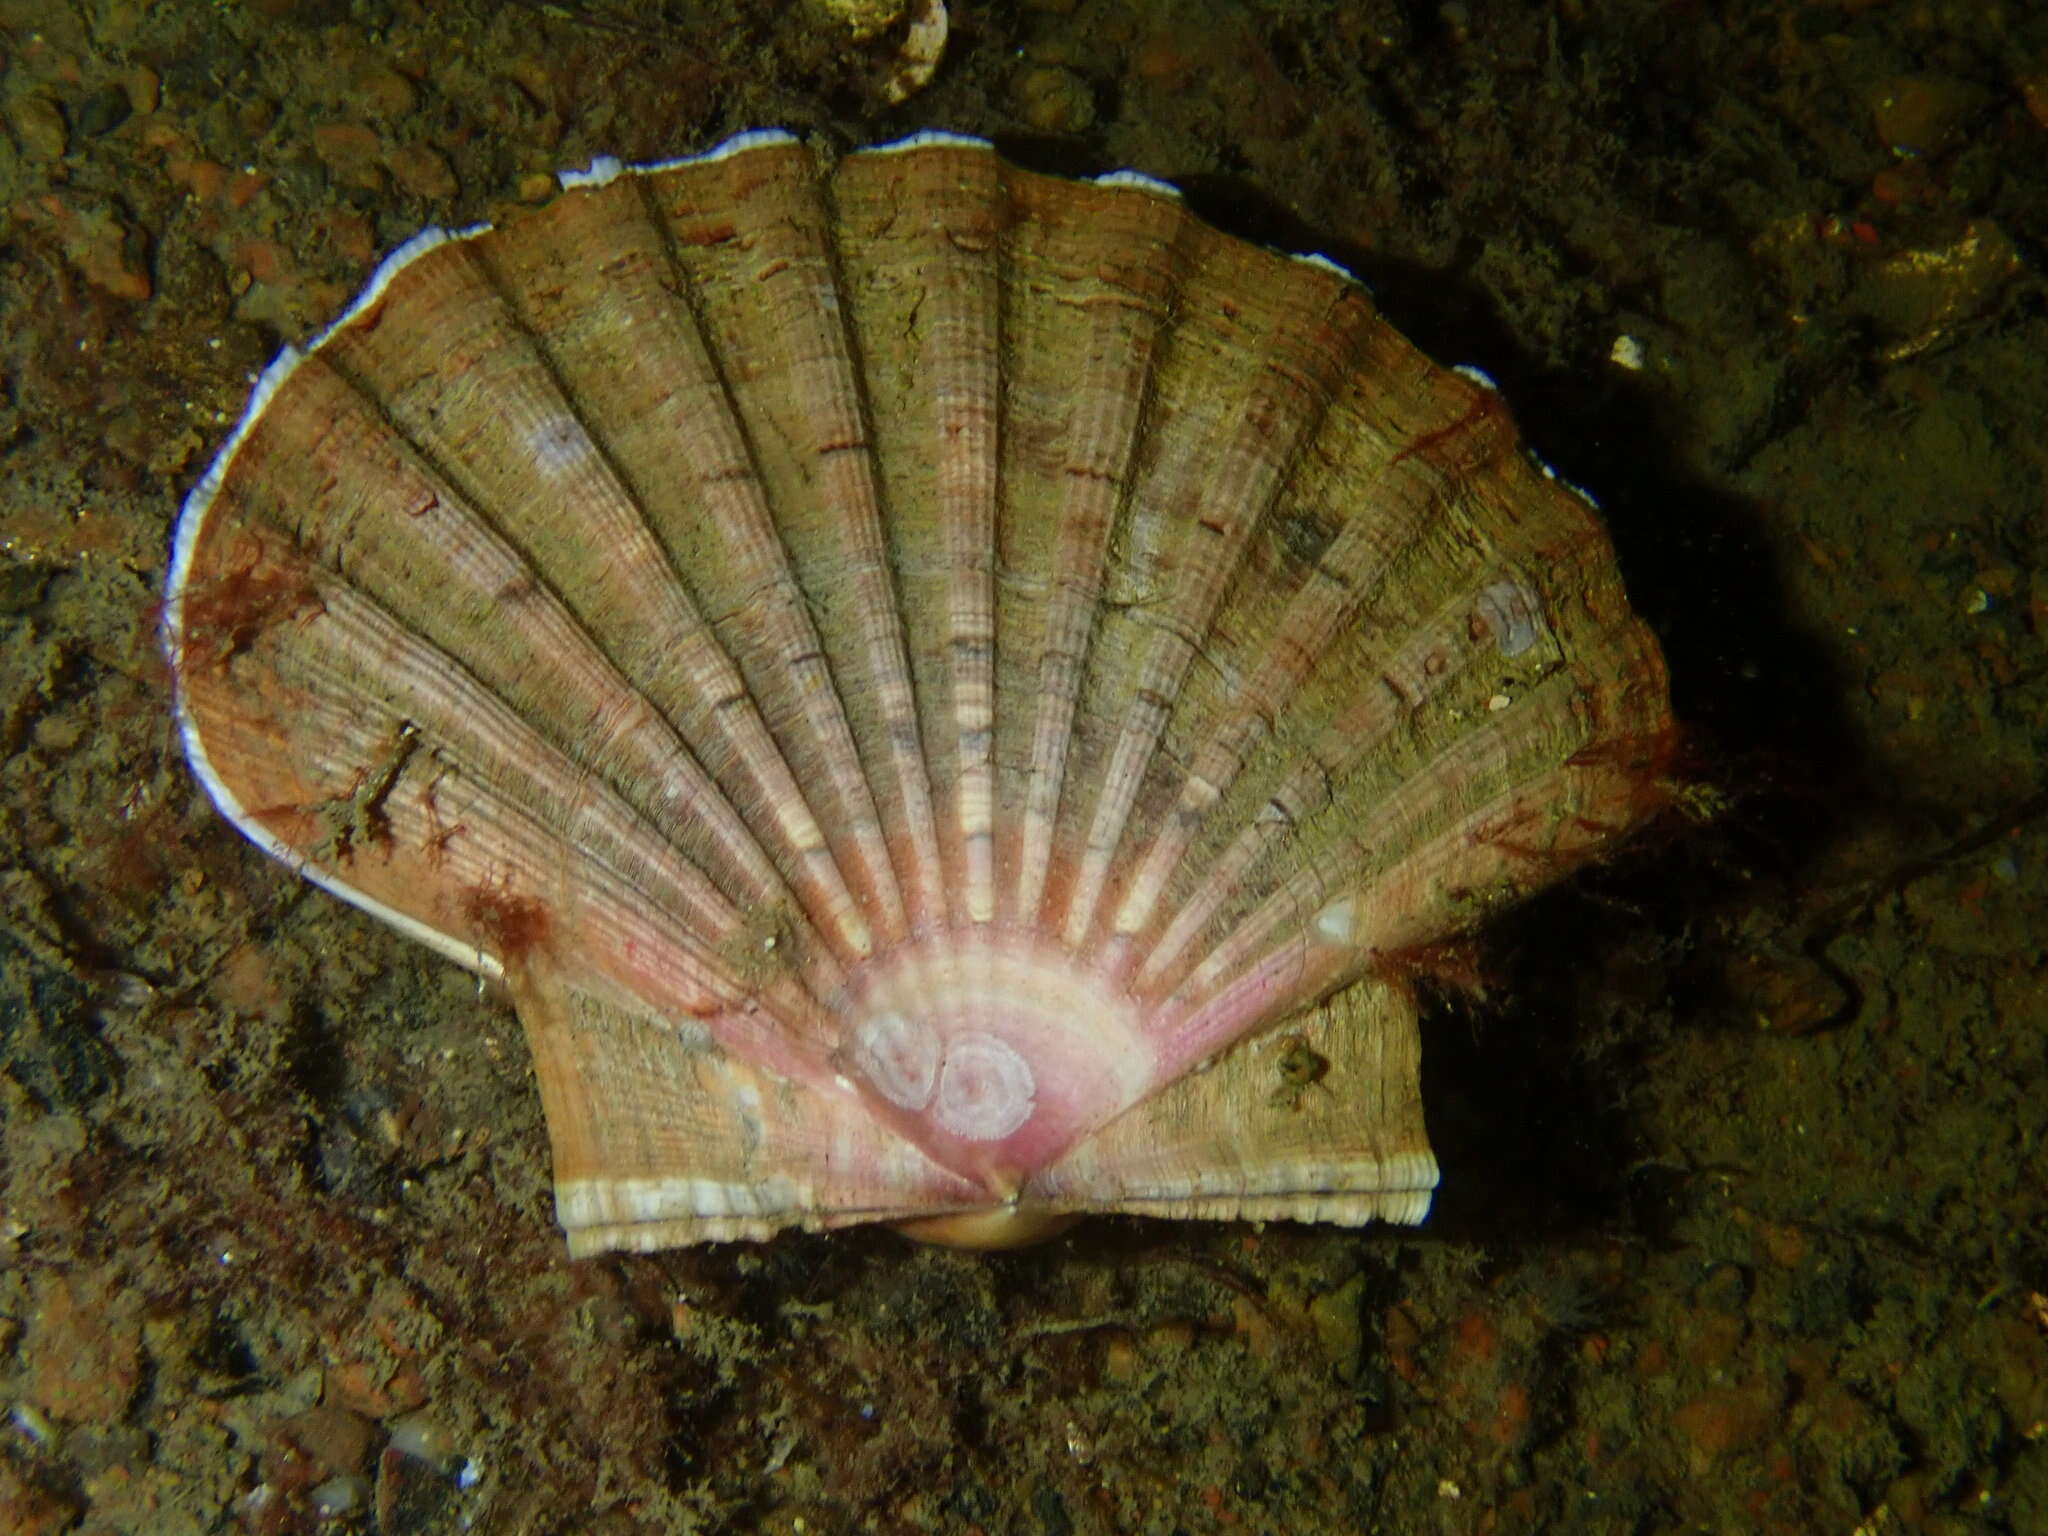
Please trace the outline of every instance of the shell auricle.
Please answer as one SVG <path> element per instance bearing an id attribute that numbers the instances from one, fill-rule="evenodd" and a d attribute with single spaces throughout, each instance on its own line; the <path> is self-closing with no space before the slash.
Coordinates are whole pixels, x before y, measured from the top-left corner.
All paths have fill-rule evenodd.
<path id="1" fill-rule="evenodd" d="M 981 141 L 931 134 L 824 163 L 785 133 L 752 133 L 697 158 L 575 175 L 555 202 L 504 227 L 422 234 L 394 254 L 328 332 L 275 361 L 178 522 L 164 621 L 183 739 L 196 775 L 233 825 L 302 875 L 509 988 L 531 1049 L 551 1136 L 559 1219 L 576 1254 L 888 1220 L 943 1240 L 1002 1242 L 1082 1211 L 1334 1221 L 1420 1220 L 1438 1177 L 1422 1124 L 1410 958 L 1588 859 L 1652 808 L 1673 737 L 1663 668 L 1590 505 L 1528 458 L 1491 387 L 1420 356 L 1341 269 L 1221 235 L 1144 176 L 1067 180 L 1019 170 Z"/>

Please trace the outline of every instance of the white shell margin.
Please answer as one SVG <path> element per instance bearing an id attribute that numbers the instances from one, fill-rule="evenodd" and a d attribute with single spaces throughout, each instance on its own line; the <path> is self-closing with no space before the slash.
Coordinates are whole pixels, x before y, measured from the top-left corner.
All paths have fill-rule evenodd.
<path id="1" fill-rule="evenodd" d="M 656 173 L 692 164 L 716 162 L 754 149 L 798 142 L 794 135 L 783 129 L 746 130 L 733 135 L 712 148 L 697 154 L 647 162 L 627 163 L 612 155 L 596 155 L 584 170 L 566 169 L 557 174 L 557 181 L 563 190 L 606 185 L 625 174 L 642 175 Z"/>
<path id="2" fill-rule="evenodd" d="M 1177 201 L 1183 200 L 1180 189 L 1168 182 L 1135 170 L 1125 169 L 1099 176 L 1093 179 L 1096 185 L 1108 187 L 1127 187 L 1139 189 Z"/>
<path id="3" fill-rule="evenodd" d="M 1592 509 L 1599 510 L 1600 504 L 1589 491 L 1559 475 L 1550 464 L 1524 446 L 1523 452 L 1533 465 L 1549 480 L 1557 484 Z M 1501 394 L 1498 383 L 1486 372 L 1475 365 L 1461 364 L 1455 366 L 1452 371 L 1492 393 Z"/>
<path id="4" fill-rule="evenodd" d="M 1293 259 L 1302 264 L 1326 270 L 1347 281 L 1363 285 L 1363 281 L 1351 270 L 1336 260 L 1321 252 L 1308 252 L 1295 254 Z"/>
<path id="5" fill-rule="evenodd" d="M 855 153 L 893 154 L 929 147 L 971 148 L 989 152 L 994 152 L 994 143 L 984 138 L 942 130 L 922 130 L 900 139 L 862 148 Z"/>

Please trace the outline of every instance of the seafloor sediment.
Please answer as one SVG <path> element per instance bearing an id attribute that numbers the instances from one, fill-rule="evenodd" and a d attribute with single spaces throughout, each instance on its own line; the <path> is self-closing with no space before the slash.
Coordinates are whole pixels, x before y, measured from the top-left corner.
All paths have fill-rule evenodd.
<path id="1" fill-rule="evenodd" d="M 0 1406 L 0 1528 L 39 1532 L 426 1531 L 2037 1531 L 2048 1527 L 2048 1207 L 2042 1186 L 2048 865 L 2048 532 L 2039 441 L 2048 388 L 2038 232 L 2048 226 L 2048 21 L 1990 7 L 1218 3 L 958 5 L 939 73 L 901 106 L 883 100 L 903 26 L 856 44 L 821 5 L 464 5 L 0 0 Z M 987 1258 L 920 1249 L 882 1231 L 571 1264 L 550 1219 L 545 1140 L 515 1020 L 470 979 L 290 878 L 220 824 L 179 764 L 154 629 L 169 521 L 272 351 L 327 321 L 380 254 L 419 226 L 511 215 L 596 152 L 655 159 L 767 122 L 844 147 L 933 125 L 982 134 L 1043 169 L 1161 174 L 1232 233 L 1339 256 L 1419 345 L 1496 377 L 1534 448 L 1605 507 L 1633 598 L 1665 646 L 1688 739 L 1684 814 L 1489 934 L 1425 1022 L 1425 1097 L 1445 1189 L 1419 1233 L 1094 1221 L 1041 1249 Z"/>

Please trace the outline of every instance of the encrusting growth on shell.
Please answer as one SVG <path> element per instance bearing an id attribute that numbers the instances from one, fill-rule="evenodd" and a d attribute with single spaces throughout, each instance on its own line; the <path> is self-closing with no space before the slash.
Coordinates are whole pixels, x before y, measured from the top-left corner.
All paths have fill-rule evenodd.
<path id="1" fill-rule="evenodd" d="M 1127 173 L 1082 183 L 1021 171 L 978 141 L 930 134 L 821 165 L 791 137 L 763 132 L 663 166 L 595 166 L 552 204 L 503 228 L 423 235 L 393 255 L 333 329 L 275 362 L 178 524 L 164 629 L 189 758 L 221 810 L 256 843 L 325 887 L 510 987 L 532 1049 L 553 1144 L 559 1217 L 577 1254 L 889 1219 L 943 1240 L 1002 1241 L 1087 1210 L 1356 1222 L 1421 1219 L 1437 1176 L 1421 1122 L 1416 1021 L 1400 961 L 1588 859 L 1653 807 L 1673 733 L 1657 647 L 1629 610 L 1596 514 L 1525 455 L 1492 389 L 1422 358 L 1338 268 L 1257 248 L 1202 225 L 1166 186 Z"/>

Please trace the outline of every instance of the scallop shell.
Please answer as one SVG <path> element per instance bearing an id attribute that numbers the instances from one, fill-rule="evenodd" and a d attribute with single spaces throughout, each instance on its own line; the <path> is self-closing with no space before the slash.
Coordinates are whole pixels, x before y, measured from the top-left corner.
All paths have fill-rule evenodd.
<path id="1" fill-rule="evenodd" d="M 504 227 L 422 234 L 388 259 L 351 309 L 307 350 L 281 355 L 179 519 L 165 614 L 182 734 L 196 775 L 239 830 L 308 878 L 510 988 L 531 1047 L 551 1135 L 559 1219 L 578 1255 L 890 1219 L 944 1240 L 1001 1241 L 1078 1211 L 1416 1222 L 1438 1178 L 1421 1119 L 1411 956 L 1580 863 L 1650 809 L 1672 736 L 1664 671 L 1589 505 L 1526 456 L 1493 389 L 1419 356 L 1340 268 L 1233 240 L 1191 217 L 1170 187 L 1127 173 L 1082 183 L 1021 171 L 978 141 L 931 134 L 823 164 L 790 136 L 761 132 L 667 165 L 594 167 L 553 203 Z"/>

